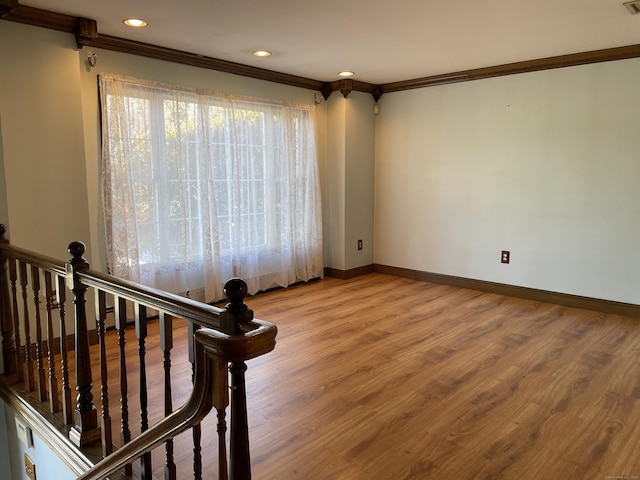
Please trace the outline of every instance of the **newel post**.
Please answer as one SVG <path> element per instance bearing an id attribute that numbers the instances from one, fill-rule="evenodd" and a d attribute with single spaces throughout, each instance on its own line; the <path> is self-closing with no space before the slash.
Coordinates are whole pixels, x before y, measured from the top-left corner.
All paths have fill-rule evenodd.
<path id="1" fill-rule="evenodd" d="M 229 369 L 231 376 L 231 415 L 229 469 L 229 478 L 233 480 L 251 480 L 251 472 L 248 427 L 245 376 L 247 366 L 244 361 L 232 362 Z M 242 334 L 241 324 L 253 320 L 253 312 L 244 302 L 248 289 L 246 283 L 240 279 L 231 279 L 224 285 L 224 291 L 229 303 L 225 306 L 226 314 L 222 316 L 222 327 L 225 333 L 236 334 Z M 229 324 L 233 317 L 233 327 Z"/>
<path id="2" fill-rule="evenodd" d="M 18 372 L 18 352 L 15 345 L 13 318 L 12 313 L 8 278 L 7 259 L 3 251 L 0 250 L 0 332 L 2 336 L 2 357 L 5 374 L 13 374 Z M 0 246 L 10 244 L 5 237 L 6 229 L 4 225 L 0 223 Z"/>
<path id="3" fill-rule="evenodd" d="M 75 307 L 75 355 L 77 402 L 73 415 L 73 425 L 69 432 L 69 438 L 78 447 L 84 446 L 100 439 L 100 430 L 98 426 L 97 411 L 93 402 L 91 362 L 90 357 L 86 310 L 85 306 L 86 302 L 85 298 L 87 287 L 80 282 L 77 273 L 89 270 L 89 264 L 83 257 L 85 246 L 82 242 L 73 242 L 69 245 L 68 250 L 72 257 L 67 265 L 67 286 L 72 290 L 74 298 L 73 302 Z"/>

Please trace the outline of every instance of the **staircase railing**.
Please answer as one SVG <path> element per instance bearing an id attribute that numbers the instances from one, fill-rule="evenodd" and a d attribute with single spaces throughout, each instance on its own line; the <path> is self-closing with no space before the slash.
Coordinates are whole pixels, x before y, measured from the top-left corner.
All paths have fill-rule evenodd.
<path id="1" fill-rule="evenodd" d="M 69 245 L 70 260 L 65 263 L 12 246 L 4 237 L 4 226 L 0 226 L 0 328 L 5 381 L 32 396 L 41 409 L 60 417 L 61 429 L 78 448 L 90 450 L 99 445 L 101 461 L 79 478 L 103 478 L 122 468 L 126 476 L 133 473 L 132 461 L 140 458 L 139 473 L 141 479 L 152 479 L 151 450 L 161 445 L 165 445 L 164 478 L 170 480 L 178 478 L 173 439 L 179 432 L 193 428 L 193 478 L 202 478 L 203 473 L 201 420 L 214 406 L 217 412 L 218 478 L 240 480 L 251 479 L 245 381 L 246 360 L 265 354 L 274 348 L 277 329 L 273 324 L 255 319 L 252 312 L 244 303 L 246 285 L 241 279 L 232 279 L 224 285 L 229 303 L 222 309 L 90 270 L 82 243 L 74 242 Z M 173 410 L 172 352 L 174 348 L 174 326 L 187 321 L 189 358 L 192 363 L 193 392 L 187 402 L 177 410 Z M 151 411 L 148 393 L 149 383 L 162 384 L 163 402 L 161 411 Z M 229 450 L 227 455 L 226 407 L 230 407 Z M 158 338 L 149 338 L 150 322 L 157 322 Z M 116 387 L 119 401 L 112 402 L 109 389 Z M 140 412 L 139 424 L 130 419 L 134 408 Z M 151 428 L 148 421 L 152 416 L 164 418 Z M 118 371 L 115 380 L 111 366 L 117 357 Z M 99 396 L 95 396 L 94 379 L 99 379 Z M 111 315 L 115 325 L 109 331 L 106 326 Z M 153 364 L 156 374 L 149 376 L 148 367 Z M 136 359 L 137 371 L 133 371 L 131 357 Z M 152 353 L 161 370 L 148 357 Z M 95 300 L 87 304 L 90 290 Z M 76 399 L 72 399 L 71 390 L 75 385 Z M 87 319 L 95 313 L 95 322 Z M 73 307 L 74 316 L 66 314 Z M 108 347 L 108 336 L 114 338 Z M 113 402 L 119 409 L 114 414 Z M 130 389 L 139 395 L 130 396 Z"/>

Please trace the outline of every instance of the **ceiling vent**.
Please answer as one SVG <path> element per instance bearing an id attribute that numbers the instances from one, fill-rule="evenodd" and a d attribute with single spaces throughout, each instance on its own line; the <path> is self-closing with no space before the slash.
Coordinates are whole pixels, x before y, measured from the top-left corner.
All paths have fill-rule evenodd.
<path id="1" fill-rule="evenodd" d="M 640 0 L 633 0 L 635 1 L 631 1 L 623 3 L 624 6 L 628 9 L 630 13 L 634 15 L 640 13 Z"/>

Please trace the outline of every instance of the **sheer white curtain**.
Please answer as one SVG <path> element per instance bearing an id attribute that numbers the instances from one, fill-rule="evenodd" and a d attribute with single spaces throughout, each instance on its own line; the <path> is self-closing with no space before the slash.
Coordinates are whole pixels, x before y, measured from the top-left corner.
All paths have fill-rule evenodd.
<path id="1" fill-rule="evenodd" d="M 222 286 L 230 277 L 242 277 L 248 284 L 250 293 L 323 276 L 321 211 L 315 139 L 315 110 L 309 106 L 284 104 L 198 92 L 109 75 L 100 75 L 100 91 L 102 118 L 102 190 L 108 265 L 112 274 L 171 292 L 185 294 L 208 301 L 223 298 Z"/>

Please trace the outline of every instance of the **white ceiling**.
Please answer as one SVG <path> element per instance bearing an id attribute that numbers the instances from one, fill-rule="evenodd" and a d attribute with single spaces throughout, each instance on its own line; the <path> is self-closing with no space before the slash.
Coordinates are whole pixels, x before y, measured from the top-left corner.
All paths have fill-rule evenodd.
<path id="1" fill-rule="evenodd" d="M 96 20 L 99 33 L 143 42 L 316 80 L 331 82 L 338 79 L 337 71 L 354 70 L 354 79 L 374 84 L 380 84 L 540 58 L 636 44 L 640 44 L 640 15 L 631 15 L 620 0 L 394 0 L 326 0 L 314 3 L 302 0 L 21 0 L 19 4 Z M 149 27 L 137 30 L 123 25 L 122 20 L 128 17 L 139 17 L 148 21 Z M 274 54 L 267 58 L 254 58 L 251 52 L 257 49 L 268 49 Z"/>

